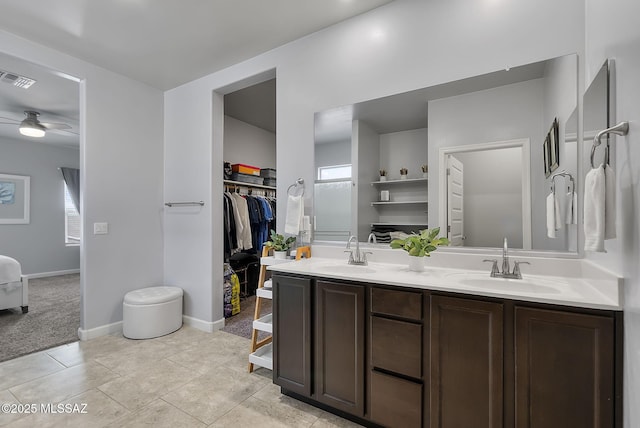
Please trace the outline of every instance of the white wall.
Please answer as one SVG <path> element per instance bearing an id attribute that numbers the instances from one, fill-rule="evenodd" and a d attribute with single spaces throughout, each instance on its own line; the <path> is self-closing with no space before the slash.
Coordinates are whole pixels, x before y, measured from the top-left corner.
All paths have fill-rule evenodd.
<path id="1" fill-rule="evenodd" d="M 349 164 L 351 163 L 351 139 L 328 143 L 316 144 L 314 152 L 315 158 L 315 164 L 316 172 L 318 167 L 325 166 L 329 166 Z"/>
<path id="2" fill-rule="evenodd" d="M 30 224 L 0 224 L 0 254 L 15 258 L 21 263 L 23 274 L 49 273 L 80 269 L 80 257 L 79 246 L 65 246 L 64 182 L 59 167 L 79 168 L 80 158 L 78 149 L 58 147 L 41 143 L 14 139 L 0 140 L 0 173 L 30 176 Z"/>
<path id="3" fill-rule="evenodd" d="M 162 177 L 163 173 L 162 128 L 163 99 L 161 91 L 0 30 L 0 51 L 81 79 L 80 103 L 81 143 L 80 154 L 83 230 L 81 253 L 81 336 L 88 337 L 108 331 L 104 326 L 122 321 L 122 298 L 129 290 L 163 282 Z M 109 222 L 109 235 L 93 235 L 93 222 Z"/>
<path id="4" fill-rule="evenodd" d="M 224 161 L 234 164 L 240 163 L 255 166 L 259 168 L 276 168 L 276 138 L 275 134 L 236 119 L 225 115 L 224 122 Z"/>
<path id="5" fill-rule="evenodd" d="M 218 126 L 212 118 L 217 108 L 213 92 L 239 81 L 275 68 L 277 72 L 277 144 L 278 196 L 282 200 L 288 186 L 301 176 L 307 182 L 306 207 L 311 205 L 310 185 L 315 178 L 313 156 L 314 112 L 460 79 L 575 52 L 582 53 L 584 44 L 583 0 L 555 1 L 500 2 L 455 0 L 444 2 L 428 2 L 421 0 L 397 0 L 389 4 L 251 59 L 169 91 L 165 95 L 165 195 L 202 198 L 206 204 L 201 211 L 180 217 L 166 218 L 166 278 L 186 284 L 195 302 L 185 307 L 187 314 L 210 322 L 222 320 L 222 246 L 219 239 L 223 213 L 212 202 L 221 199 L 222 155 L 216 135 Z M 283 230 L 284 216 L 278 215 L 278 229 Z M 540 31 L 540 22 L 555 31 Z"/>
<path id="6" fill-rule="evenodd" d="M 640 190 L 638 175 L 640 168 L 640 127 L 638 121 L 640 117 L 640 78 L 640 28 L 637 24 L 637 18 L 640 14 L 640 2 L 625 0 L 586 0 L 586 83 L 591 81 L 606 58 L 615 59 L 615 114 L 612 122 L 626 120 L 631 123 L 628 137 L 615 137 L 616 153 L 614 167 L 617 178 L 617 240 L 605 241 L 606 254 L 587 253 L 587 257 L 608 268 L 623 275 L 625 279 L 624 300 L 625 304 L 624 323 L 625 354 L 624 359 L 624 427 L 632 428 L 640 425 L 640 375 L 640 313 L 640 219 Z M 603 22 L 603 17 L 616 16 Z M 588 143 L 584 146 L 587 152 L 590 147 Z"/>

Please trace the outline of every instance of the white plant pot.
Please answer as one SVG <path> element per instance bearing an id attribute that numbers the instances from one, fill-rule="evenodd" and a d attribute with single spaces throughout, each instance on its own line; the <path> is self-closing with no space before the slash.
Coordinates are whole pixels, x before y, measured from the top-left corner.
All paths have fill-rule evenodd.
<path id="1" fill-rule="evenodd" d="M 407 179 L 407 175 L 400 175 L 400 179 L 402 180 L 406 180 Z"/>
<path id="2" fill-rule="evenodd" d="M 424 177 L 422 178 L 428 178 L 428 172 L 423 172 L 422 176 Z"/>
<path id="3" fill-rule="evenodd" d="M 425 257 L 409 256 L 409 261 L 408 265 L 410 271 L 420 272 L 424 271 L 425 267 Z"/>
<path id="4" fill-rule="evenodd" d="M 275 251 L 274 249 L 274 258 L 277 259 L 286 259 L 287 257 L 287 251 Z"/>
<path id="5" fill-rule="evenodd" d="M 385 176 L 380 176 L 379 181 L 386 181 L 387 179 L 387 177 Z"/>

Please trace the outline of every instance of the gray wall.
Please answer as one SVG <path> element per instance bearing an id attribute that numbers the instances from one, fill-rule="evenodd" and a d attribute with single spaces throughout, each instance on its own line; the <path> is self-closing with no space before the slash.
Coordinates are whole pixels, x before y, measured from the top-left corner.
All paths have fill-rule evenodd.
<path id="1" fill-rule="evenodd" d="M 41 143 L 6 139 L 0 141 L 0 173 L 30 176 L 30 224 L 0 224 L 0 254 L 15 258 L 19 261 L 25 274 L 35 274 L 80 269 L 79 246 L 65 246 L 64 184 L 61 172 L 56 168 L 63 167 L 79 168 L 79 150 L 52 146 Z"/>
<path id="2" fill-rule="evenodd" d="M 276 138 L 275 134 L 229 116 L 225 116 L 224 133 L 224 161 L 234 164 L 239 163 L 251 165 L 260 168 L 276 168 Z"/>
<path id="3" fill-rule="evenodd" d="M 346 140 L 319 144 L 315 144 L 314 148 L 315 164 L 315 178 L 317 178 L 317 168 L 323 166 L 328 166 L 350 164 L 351 162 L 351 139 Z"/>
<path id="4" fill-rule="evenodd" d="M 419 129 L 409 130 L 385 134 L 380 134 L 380 169 L 386 169 L 388 174 L 388 179 L 392 180 L 400 178 L 400 168 L 404 167 L 408 169 L 408 174 L 407 178 L 422 178 L 422 173 L 421 166 L 427 163 L 427 128 L 421 128 Z"/>

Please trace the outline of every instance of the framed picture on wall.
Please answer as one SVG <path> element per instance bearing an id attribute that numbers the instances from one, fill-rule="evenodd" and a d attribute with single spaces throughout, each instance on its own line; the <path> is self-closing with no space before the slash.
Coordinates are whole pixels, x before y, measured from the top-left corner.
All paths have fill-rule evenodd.
<path id="1" fill-rule="evenodd" d="M 550 140 L 548 134 L 543 143 L 543 162 L 545 177 L 547 178 L 551 175 L 550 166 Z"/>
<path id="2" fill-rule="evenodd" d="M 550 172 L 555 171 L 559 166 L 559 127 L 557 118 L 555 118 L 552 125 L 547 137 L 550 141 L 549 156 L 550 165 L 549 168 Z"/>
<path id="3" fill-rule="evenodd" d="M 17 175 L 4 174 L 0 174 L 0 224 L 28 224 L 30 221 L 30 177 Z"/>

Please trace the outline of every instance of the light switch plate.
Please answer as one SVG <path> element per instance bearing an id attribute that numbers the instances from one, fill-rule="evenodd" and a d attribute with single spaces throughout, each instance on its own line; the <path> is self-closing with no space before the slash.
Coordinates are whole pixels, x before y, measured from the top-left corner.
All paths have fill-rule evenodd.
<path id="1" fill-rule="evenodd" d="M 94 223 L 94 235 L 103 234 L 108 234 L 108 223 L 104 222 L 100 222 L 102 223 Z"/>

